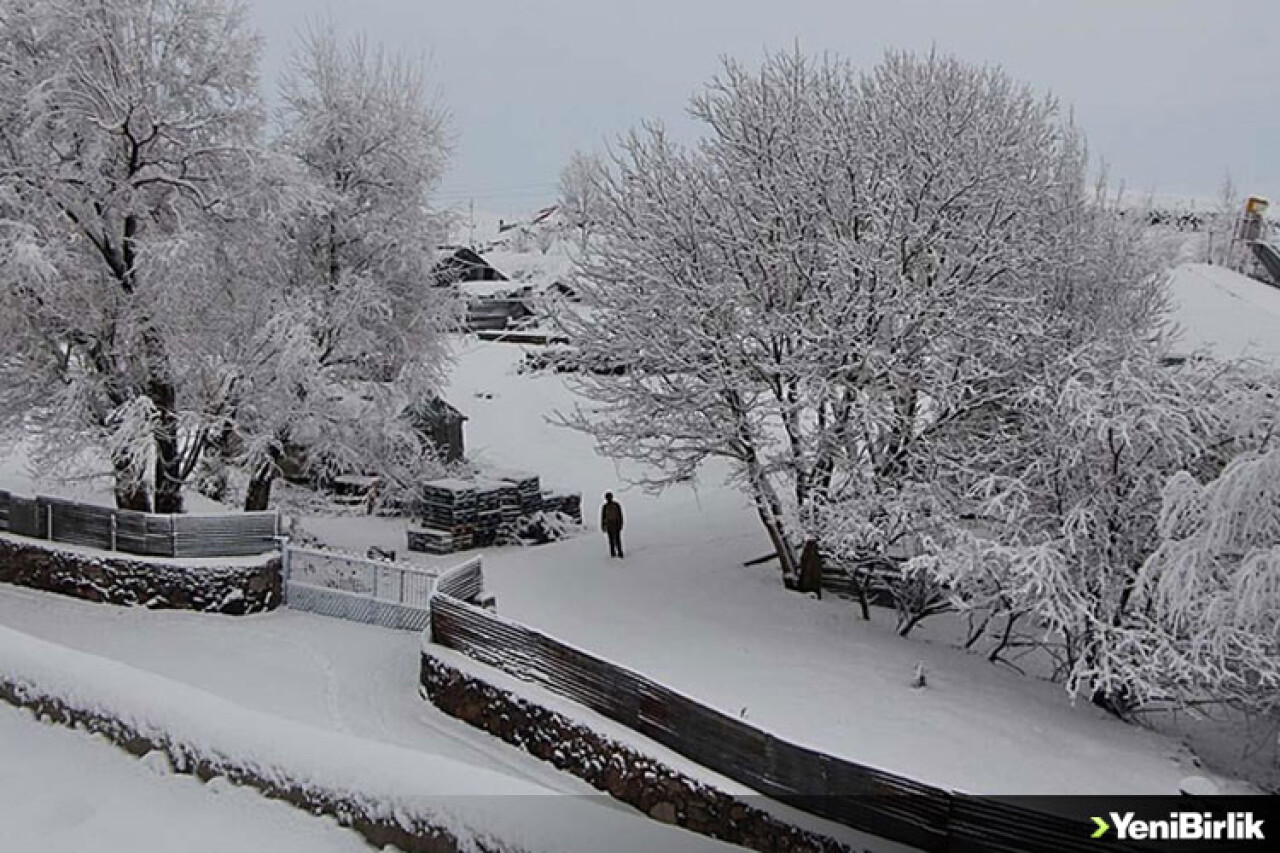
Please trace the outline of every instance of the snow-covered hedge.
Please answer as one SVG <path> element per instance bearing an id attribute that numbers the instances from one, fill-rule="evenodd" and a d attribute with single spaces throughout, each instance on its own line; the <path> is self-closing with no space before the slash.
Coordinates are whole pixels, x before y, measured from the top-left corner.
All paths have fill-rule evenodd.
<path id="1" fill-rule="evenodd" d="M 206 779 L 223 778 L 319 814 L 328 814 L 359 832 L 378 849 L 390 844 L 403 851 L 517 851 L 570 853 L 605 850 L 728 850 L 726 846 L 574 797 L 558 797 L 540 786 L 422 752 L 353 737 L 247 709 L 203 691 L 110 660 L 79 652 L 0 627 L 0 698 L 63 725 L 75 725 L 104 736 L 134 754 L 162 753 L 176 770 Z"/>

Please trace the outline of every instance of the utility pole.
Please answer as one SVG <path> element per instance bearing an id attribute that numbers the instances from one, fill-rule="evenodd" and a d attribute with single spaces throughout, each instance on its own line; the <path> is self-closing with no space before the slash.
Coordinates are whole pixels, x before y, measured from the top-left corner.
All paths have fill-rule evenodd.
<path id="1" fill-rule="evenodd" d="M 475 229 L 474 206 L 474 198 L 472 198 L 469 203 L 469 248 L 474 250 L 475 246 Z"/>

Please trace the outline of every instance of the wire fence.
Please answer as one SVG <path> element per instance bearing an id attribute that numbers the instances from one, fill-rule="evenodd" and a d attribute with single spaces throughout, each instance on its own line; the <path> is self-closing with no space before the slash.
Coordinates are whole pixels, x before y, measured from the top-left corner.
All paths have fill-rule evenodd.
<path id="1" fill-rule="evenodd" d="M 29 537 L 136 555 L 171 557 L 221 557 L 257 555 L 277 550 L 281 519 L 276 512 L 231 513 L 223 515 L 177 515 L 142 513 L 79 503 L 45 496 L 27 497 L 0 490 L 0 530 Z"/>

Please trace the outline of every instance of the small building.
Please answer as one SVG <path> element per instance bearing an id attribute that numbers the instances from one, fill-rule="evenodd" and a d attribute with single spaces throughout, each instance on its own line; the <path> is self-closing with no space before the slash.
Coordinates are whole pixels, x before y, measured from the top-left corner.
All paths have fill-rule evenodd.
<path id="1" fill-rule="evenodd" d="M 534 313 L 525 300 L 518 298 L 483 297 L 468 300 L 466 308 L 466 329 L 470 332 L 505 330 L 533 317 Z"/>
<path id="2" fill-rule="evenodd" d="M 463 247 L 447 247 L 441 251 L 440 256 L 432 270 L 431 277 L 433 286 L 451 286 L 465 282 L 488 281 L 507 281 L 508 277 L 495 268 L 478 253 L 471 248 Z"/>
<path id="3" fill-rule="evenodd" d="M 464 423 L 468 418 L 439 396 L 409 407 L 406 413 L 415 429 L 433 443 L 444 462 L 458 462 L 465 456 L 464 431 Z"/>

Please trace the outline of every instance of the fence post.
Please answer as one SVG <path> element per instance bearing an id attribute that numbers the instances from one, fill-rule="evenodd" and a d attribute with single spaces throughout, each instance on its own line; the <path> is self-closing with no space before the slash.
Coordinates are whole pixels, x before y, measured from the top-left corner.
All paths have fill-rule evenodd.
<path id="1" fill-rule="evenodd" d="M 281 553 L 281 568 L 283 579 L 287 582 L 291 573 L 291 556 L 288 537 L 276 537 L 280 545 Z"/>
<path id="2" fill-rule="evenodd" d="M 398 569 L 398 580 L 399 584 L 397 601 L 401 604 L 405 604 L 405 571 L 402 569 Z"/>
<path id="3" fill-rule="evenodd" d="M 53 529 L 54 505 L 51 503 L 44 504 L 46 511 L 46 525 L 47 539 L 50 541 L 54 541 Z M 36 505 L 39 506 L 39 501 Z"/>
<path id="4" fill-rule="evenodd" d="M 118 526 L 117 521 L 117 515 L 115 511 L 112 511 L 110 518 L 110 548 L 113 552 L 117 551 L 117 530 Z"/>

